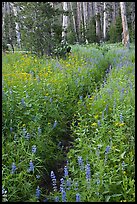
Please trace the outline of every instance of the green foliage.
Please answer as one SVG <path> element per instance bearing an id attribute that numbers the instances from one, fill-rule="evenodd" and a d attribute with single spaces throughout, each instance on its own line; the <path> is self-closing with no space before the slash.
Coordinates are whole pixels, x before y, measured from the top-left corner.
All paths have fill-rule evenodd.
<path id="1" fill-rule="evenodd" d="M 87 26 L 86 37 L 89 43 L 97 42 L 96 41 L 96 27 L 95 18 L 94 17 L 92 18 L 91 19 L 88 24 Z"/>
<path id="2" fill-rule="evenodd" d="M 3 32 L 2 39 L 2 43 L 6 45 L 9 44 L 16 44 L 16 38 L 15 23 L 15 18 L 13 14 L 14 13 L 7 13 L 5 14 L 4 23 Z"/>
<path id="3" fill-rule="evenodd" d="M 55 44 L 59 43 L 61 30 L 60 24 L 58 24 L 58 20 L 57 17 L 59 17 L 59 10 L 57 9 L 52 8 L 52 6 L 47 2 L 25 2 L 18 4 L 23 7 L 22 8 L 19 14 L 23 16 L 23 18 L 17 20 L 19 21 L 21 25 L 21 29 L 22 43 L 25 48 L 30 51 L 38 54 L 38 56 L 41 56 L 45 54 L 50 55 L 55 45 Z"/>
<path id="4" fill-rule="evenodd" d="M 121 21 L 122 23 L 121 16 L 118 16 L 116 19 L 116 23 L 114 24 L 115 23 L 111 23 L 110 28 L 108 34 L 110 43 L 112 43 L 121 42 L 122 40 L 122 30 L 123 32 L 122 27 L 122 25 Z"/>
<path id="5" fill-rule="evenodd" d="M 54 201 L 55 196 L 59 196 L 59 201 L 62 201 L 61 192 L 52 192 L 51 188 L 52 182 L 49 180 L 51 171 L 54 170 L 56 175 L 58 188 L 60 184 L 59 179 L 64 175 L 60 175 L 57 168 L 59 162 L 68 159 L 68 176 L 64 177 L 65 183 L 70 179 L 71 185 L 70 190 L 67 190 L 64 183 L 67 201 L 76 201 L 76 193 L 80 193 L 80 198 L 82 202 L 91 201 L 122 201 L 120 200 L 134 201 L 134 137 L 134 77 L 134 50 L 124 50 L 118 44 L 114 45 L 105 45 L 101 49 L 97 49 L 96 45 L 78 46 L 79 45 L 72 46 L 72 54 L 64 60 L 61 58 L 57 59 L 49 58 L 39 58 L 30 54 L 26 55 L 14 53 L 3 56 L 3 75 L 2 118 L 2 183 L 3 191 L 7 191 L 3 197 L 3 201 L 13 202 L 37 202 L 42 201 L 47 197 L 49 201 Z M 68 147 L 69 139 L 73 140 L 73 149 L 70 150 L 66 158 L 64 158 L 64 146 Z M 91 174 L 91 178 L 87 183 L 85 168 L 87 161 L 90 165 Z M 82 156 L 84 168 L 81 172 L 78 163 L 78 156 Z M 40 198 L 36 198 L 36 189 L 39 185 L 41 192 Z M 110 62 L 113 68 L 109 74 L 105 75 L 105 71 L 110 69 L 108 69 Z M 30 160 L 34 165 L 34 170 L 28 171 L 30 167 Z M 12 174 L 12 166 L 14 162 L 16 166 L 15 172 Z M 104 153 L 107 146 L 111 146 L 107 154 Z M 123 122 L 120 121 L 120 115 L 122 112 Z M 104 82 L 104 76 L 107 77 L 107 83 Z M 36 146 L 36 152 L 31 148 Z M 76 191 L 76 181 L 79 185 Z M 52 193 L 48 192 L 47 185 Z M 97 124 L 100 120 L 100 126 Z M 97 151 L 99 149 L 99 158 Z M 106 158 L 106 164 L 103 163 Z"/>

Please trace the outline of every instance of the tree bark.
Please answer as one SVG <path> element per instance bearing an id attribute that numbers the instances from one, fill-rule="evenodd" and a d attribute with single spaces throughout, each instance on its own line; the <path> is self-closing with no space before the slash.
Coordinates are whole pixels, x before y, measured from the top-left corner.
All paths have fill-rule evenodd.
<path id="1" fill-rule="evenodd" d="M 16 29 L 15 27 L 16 31 L 17 43 L 19 48 L 21 48 L 21 37 L 19 29 L 19 24 L 16 22 L 15 21 Z M 17 17 L 17 11 L 18 7 L 17 9 L 13 4 L 12 2 L 12 4 L 13 12 L 15 17 Z"/>
<path id="2" fill-rule="evenodd" d="M 123 31 L 122 36 L 123 34 L 123 40 L 122 41 L 125 47 L 128 48 L 129 48 L 130 45 L 129 40 L 129 34 L 127 20 L 126 15 L 126 11 L 125 2 L 120 2 L 121 13 L 122 23 Z"/>
<path id="3" fill-rule="evenodd" d="M 68 16 L 65 14 L 63 14 L 63 18 L 62 27 L 63 31 L 62 29 L 62 43 L 66 43 L 67 41 L 67 34 L 68 20 Z M 67 2 L 63 2 L 63 9 L 65 12 L 68 11 L 68 3 Z"/>
<path id="4" fill-rule="evenodd" d="M 104 40 L 106 40 L 106 31 L 107 25 L 105 24 L 107 24 L 106 20 L 107 22 L 107 17 L 106 6 L 106 2 L 104 2 L 104 23 L 103 30 Z"/>
<path id="5" fill-rule="evenodd" d="M 99 42 L 101 38 L 101 29 L 100 16 L 98 4 L 98 2 L 95 2 L 95 6 L 96 18 L 96 32 L 97 42 Z"/>
<path id="6" fill-rule="evenodd" d="M 78 34 L 76 26 L 76 22 L 73 10 L 72 2 L 68 2 L 70 3 L 70 7 L 72 14 L 73 25 L 76 38 L 77 43 L 78 41 Z"/>

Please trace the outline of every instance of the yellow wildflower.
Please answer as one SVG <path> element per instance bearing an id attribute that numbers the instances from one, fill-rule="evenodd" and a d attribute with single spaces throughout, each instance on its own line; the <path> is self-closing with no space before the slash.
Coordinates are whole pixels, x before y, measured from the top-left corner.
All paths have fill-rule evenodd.
<path id="1" fill-rule="evenodd" d="M 120 127 L 124 125 L 126 123 L 120 123 L 119 125 Z"/>
<path id="2" fill-rule="evenodd" d="M 98 115 L 95 115 L 94 118 L 97 119 L 98 117 Z"/>
<path id="3" fill-rule="evenodd" d="M 97 123 L 94 122 L 92 125 L 93 126 L 97 126 Z"/>

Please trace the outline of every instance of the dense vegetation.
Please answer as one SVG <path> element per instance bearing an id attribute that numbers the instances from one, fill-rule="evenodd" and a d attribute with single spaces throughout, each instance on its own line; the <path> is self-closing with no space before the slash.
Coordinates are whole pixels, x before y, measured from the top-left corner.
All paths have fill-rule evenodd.
<path id="1" fill-rule="evenodd" d="M 135 110 L 135 55 L 134 46 L 131 46 L 130 50 L 124 48 L 119 44 L 106 44 L 99 46 L 93 44 L 85 46 L 75 45 L 72 46 L 72 53 L 65 57 L 67 59 L 49 58 L 39 58 L 31 54 L 12 53 L 3 55 L 2 62 L 3 67 L 2 74 L 2 81 L 3 85 L 2 96 L 2 162 L 2 187 L 3 201 L 14 202 L 51 201 L 103 201 L 135 201 L 135 156 L 134 152 L 135 124 L 135 120 L 134 116 Z"/>

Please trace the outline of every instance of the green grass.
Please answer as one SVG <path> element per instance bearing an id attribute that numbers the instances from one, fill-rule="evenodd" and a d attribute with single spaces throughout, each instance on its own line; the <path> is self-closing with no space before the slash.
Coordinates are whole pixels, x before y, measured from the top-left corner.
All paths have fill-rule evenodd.
<path id="1" fill-rule="evenodd" d="M 134 89 L 134 68 L 135 58 L 134 47 L 129 52 L 119 45 L 106 45 L 102 48 L 95 46 L 80 46 L 76 45 L 72 47 L 72 53 L 66 60 L 60 59 L 42 58 L 38 58 L 34 55 L 17 53 L 4 55 L 2 59 L 3 68 L 2 73 L 3 84 L 2 111 L 3 118 L 2 123 L 2 186 L 7 192 L 5 196 L 8 202 L 29 201 L 43 201 L 46 196 L 49 201 L 54 201 L 55 196 L 59 196 L 60 201 L 62 200 L 60 192 L 49 192 L 48 187 L 42 186 L 43 180 L 47 184 L 50 177 L 50 172 L 53 170 L 57 178 L 58 188 L 59 186 L 59 179 L 64 175 L 59 175 L 56 168 L 58 164 L 64 160 L 63 149 L 59 145 L 60 141 L 63 144 L 73 140 L 73 148 L 67 153 L 69 175 L 64 180 L 71 179 L 71 186 L 69 191 L 64 185 L 67 201 L 75 201 L 77 191 L 80 195 L 80 199 L 84 202 L 89 201 L 135 201 L 134 180 L 134 122 L 134 108 L 135 104 Z M 90 163 L 91 178 L 88 184 L 86 180 L 85 164 Z M 107 76 L 106 83 L 102 87 L 106 71 L 111 63 L 113 69 Z M 84 167 L 83 171 L 80 170 L 77 160 L 78 156 L 82 156 Z M 35 196 L 37 186 L 40 186 L 41 194 L 39 199 Z M 30 160 L 34 165 L 34 171 L 28 172 Z M 16 166 L 16 170 L 12 175 L 11 171 L 13 162 Z M 110 150 L 107 155 L 104 153 L 107 146 L 110 146 Z M 36 152 L 32 153 L 32 147 L 36 145 Z M 121 162 L 126 163 L 123 171 L 122 169 Z M 78 182 L 78 190 L 75 190 L 75 183 Z M 120 121 L 120 115 L 121 113 L 123 122 Z M 106 164 L 104 165 L 105 155 L 106 155 Z M 98 158 L 98 145 L 100 155 Z M 98 185 L 95 183 L 98 178 Z M 101 125 L 98 125 L 99 121 Z"/>

